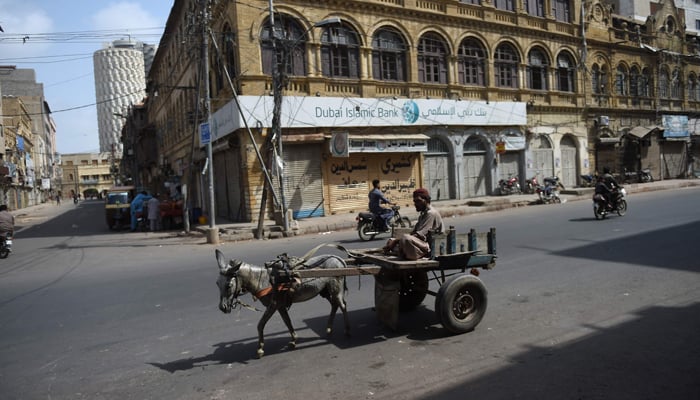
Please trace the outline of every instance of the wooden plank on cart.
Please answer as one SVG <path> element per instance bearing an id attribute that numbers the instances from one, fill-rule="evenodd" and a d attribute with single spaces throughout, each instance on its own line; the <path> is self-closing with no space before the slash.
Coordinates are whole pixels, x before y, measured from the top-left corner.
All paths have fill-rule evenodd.
<path id="1" fill-rule="evenodd" d="M 374 264 L 385 268 L 402 270 L 403 269 L 421 269 L 423 268 L 430 269 L 439 267 L 439 262 L 437 261 L 425 258 L 417 260 L 404 260 L 397 256 L 384 254 L 383 249 L 365 249 L 363 250 L 354 250 L 353 255 L 356 259 L 358 263 Z"/>
<path id="2" fill-rule="evenodd" d="M 301 278 L 311 278 L 326 277 L 347 276 L 370 275 L 377 275 L 382 268 L 378 266 L 352 266 L 350 265 L 346 268 L 322 269 L 318 268 L 300 269 L 295 270 L 295 273 L 298 273 Z"/>

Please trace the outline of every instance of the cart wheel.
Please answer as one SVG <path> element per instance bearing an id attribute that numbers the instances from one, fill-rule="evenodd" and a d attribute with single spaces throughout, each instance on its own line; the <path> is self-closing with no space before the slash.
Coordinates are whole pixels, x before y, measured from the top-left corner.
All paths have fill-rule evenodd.
<path id="1" fill-rule="evenodd" d="M 423 301 L 427 295 L 429 284 L 428 275 L 426 271 L 409 271 L 402 274 L 400 279 L 399 300 L 399 311 L 408 311 L 415 310 Z"/>
<path id="2" fill-rule="evenodd" d="M 435 307 L 435 311 L 438 315 L 438 319 L 446 329 L 452 333 L 458 334 L 468 332 L 474 330 L 484 316 L 487 305 L 487 291 L 481 280 L 474 276 L 464 273 L 453 276 L 447 280 L 440 288 L 436 296 Z"/>

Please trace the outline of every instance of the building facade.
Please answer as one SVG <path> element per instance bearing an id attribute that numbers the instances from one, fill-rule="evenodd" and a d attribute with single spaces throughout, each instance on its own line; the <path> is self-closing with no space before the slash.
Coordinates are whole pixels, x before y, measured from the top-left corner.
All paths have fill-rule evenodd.
<path id="1" fill-rule="evenodd" d="M 146 70 L 144 64 L 144 43 L 128 40 L 117 40 L 96 51 L 93 55 L 100 152 L 112 152 L 114 147 L 120 155 L 122 151 L 121 132 L 129 107 L 142 101 L 145 94 L 145 78 Z M 152 53 L 152 46 L 146 46 L 147 54 Z"/>
<path id="2" fill-rule="evenodd" d="M 120 161 L 112 152 L 108 153 L 84 153 L 62 154 L 60 158 L 60 191 L 59 195 L 65 200 L 70 200 L 75 195 L 79 195 L 80 199 L 85 199 L 94 197 L 99 198 L 111 187 L 121 184 L 118 173 Z"/>
<path id="3" fill-rule="evenodd" d="M 609 168 L 619 174 L 650 166 L 655 179 L 686 177 L 693 171 L 692 125 L 700 103 L 700 59 L 694 35 L 685 31 L 684 13 L 670 0 L 651 4 L 645 20 L 616 14 L 610 3 L 598 1 L 544 0 L 530 2 L 433 0 L 408 4 L 375 0 L 340 3 L 277 0 L 271 14 L 268 1 L 216 2 L 207 10 L 213 19 L 192 24 L 193 16 L 201 15 L 201 1 L 176 1 L 149 75 L 148 114 L 158 141 L 158 161 L 190 186 L 192 206 L 207 208 L 207 176 L 200 173 L 209 163 L 197 124 L 209 120 L 214 178 L 215 214 L 238 222 L 270 216 L 271 209 L 289 209 L 295 218 L 365 210 L 372 179 L 378 178 L 388 197 L 408 206 L 413 188 L 428 187 L 436 201 L 497 194 L 498 181 L 514 175 L 521 179 L 558 175 L 566 186 L 578 186 L 581 175 Z M 260 206 L 266 196 L 273 199 L 271 208 Z M 202 36 L 202 26 L 211 30 Z M 206 54 L 206 64 L 197 61 Z"/>

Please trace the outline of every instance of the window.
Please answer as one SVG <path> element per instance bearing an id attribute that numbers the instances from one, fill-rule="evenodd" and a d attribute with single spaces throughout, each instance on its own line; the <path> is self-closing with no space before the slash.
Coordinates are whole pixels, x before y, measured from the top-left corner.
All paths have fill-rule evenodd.
<path id="1" fill-rule="evenodd" d="M 600 95 L 607 94 L 607 89 L 606 85 L 607 79 L 607 70 L 605 66 L 600 66 L 594 63 L 591 73 L 591 77 L 592 93 Z"/>
<path id="2" fill-rule="evenodd" d="M 230 76 L 233 77 L 237 76 L 237 69 L 235 61 L 235 53 L 236 41 L 235 34 L 231 30 L 230 26 L 227 23 L 224 27 L 221 38 L 222 48 L 223 46 L 223 52 L 224 64 L 226 67 Z"/>
<path id="3" fill-rule="evenodd" d="M 688 100 L 695 101 L 698 99 L 697 94 L 697 80 L 695 76 L 696 75 L 690 75 L 688 81 Z"/>
<path id="4" fill-rule="evenodd" d="M 518 66 L 520 59 L 512 45 L 506 43 L 499 45 L 495 52 L 494 63 L 496 86 L 507 88 L 518 88 L 519 84 L 518 79 Z"/>
<path id="5" fill-rule="evenodd" d="M 662 69 L 659 75 L 659 82 L 658 87 L 659 92 L 658 94 L 660 98 L 667 99 L 669 96 L 669 75 L 667 69 Z"/>
<path id="6" fill-rule="evenodd" d="M 306 76 L 306 62 L 305 58 L 306 50 L 306 43 L 305 32 L 293 18 L 285 15 L 275 15 L 275 26 L 276 36 L 278 40 L 277 45 L 277 57 L 276 62 L 280 71 L 293 76 Z M 272 75 L 273 60 L 274 55 L 272 39 L 273 37 L 269 19 L 262 27 L 261 38 L 262 61 L 263 73 L 268 75 Z"/>
<path id="7" fill-rule="evenodd" d="M 555 72 L 557 85 L 557 90 L 565 92 L 574 92 L 575 90 L 574 84 L 575 80 L 575 67 L 572 56 L 567 52 L 562 52 L 557 58 L 557 68 Z"/>
<path id="8" fill-rule="evenodd" d="M 700 20 L 695 20 L 695 28 L 696 30 L 700 30 Z"/>
<path id="9" fill-rule="evenodd" d="M 321 38 L 321 55 L 323 76 L 338 78 L 359 78 L 359 46 L 358 37 L 355 31 L 351 28 L 345 25 L 324 28 Z"/>
<path id="10" fill-rule="evenodd" d="M 540 48 L 535 48 L 530 51 L 528 55 L 527 77 L 528 88 L 535 90 L 548 90 L 547 74 L 549 63 L 546 55 Z"/>
<path id="11" fill-rule="evenodd" d="M 625 96 L 629 95 L 629 91 L 628 76 L 626 68 L 621 65 L 617 67 L 615 78 L 615 94 L 621 96 Z"/>
<path id="12" fill-rule="evenodd" d="M 670 89 L 670 97 L 673 99 L 680 99 L 682 93 L 681 84 L 680 71 L 677 67 L 673 72 L 671 76 Z"/>
<path id="13" fill-rule="evenodd" d="M 497 9 L 509 11 L 515 11 L 515 0 L 493 0 L 494 7 Z"/>
<path id="14" fill-rule="evenodd" d="M 466 4 L 481 5 L 481 0 L 460 0 L 460 3 Z"/>
<path id="15" fill-rule="evenodd" d="M 554 17 L 556 21 L 571 23 L 570 0 L 552 0 L 552 5 Z"/>
<path id="16" fill-rule="evenodd" d="M 434 83 L 447 84 L 447 46 L 441 37 L 433 33 L 427 33 L 421 37 L 418 47 L 418 70 L 420 83 Z"/>
<path id="17" fill-rule="evenodd" d="M 528 15 L 539 17 L 544 17 L 544 0 L 524 0 L 525 8 Z"/>
<path id="18" fill-rule="evenodd" d="M 469 38 L 462 41 L 458 51 L 458 66 L 459 84 L 485 86 L 486 84 L 484 76 L 485 72 L 485 53 L 481 44 L 477 39 Z"/>
<path id="19" fill-rule="evenodd" d="M 649 97 L 653 95 L 652 89 L 653 85 L 653 79 L 649 68 L 644 68 L 641 75 L 639 85 L 639 90 L 640 96 Z"/>
<path id="20" fill-rule="evenodd" d="M 639 98 L 641 95 L 641 85 L 642 79 L 640 75 L 638 67 L 632 67 L 630 71 L 630 80 L 629 91 L 632 98 L 632 104 L 639 104 Z"/>
<path id="21" fill-rule="evenodd" d="M 380 29 L 374 36 L 372 42 L 372 59 L 373 77 L 378 80 L 395 81 L 405 81 L 407 76 L 406 69 L 406 46 L 402 36 L 397 32 L 392 29 Z"/>

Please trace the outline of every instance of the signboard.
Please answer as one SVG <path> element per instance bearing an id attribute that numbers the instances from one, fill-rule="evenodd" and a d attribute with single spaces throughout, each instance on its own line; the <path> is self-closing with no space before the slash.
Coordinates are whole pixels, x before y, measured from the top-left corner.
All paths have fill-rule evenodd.
<path id="1" fill-rule="evenodd" d="M 348 132 L 336 132 L 332 134 L 330 142 L 330 152 L 333 157 L 349 157 L 349 137 Z"/>
<path id="2" fill-rule="evenodd" d="M 211 141 L 211 136 L 209 123 L 204 123 L 200 124 L 200 145 L 202 146 L 207 145 L 212 142 Z"/>
<path id="3" fill-rule="evenodd" d="M 506 146 L 505 142 L 501 141 L 500 141 L 496 143 L 496 153 L 498 154 L 502 154 L 506 152 Z"/>
<path id="4" fill-rule="evenodd" d="M 664 131 L 663 136 L 666 138 L 683 138 L 689 136 L 688 117 L 684 115 L 663 115 L 662 119 Z"/>

